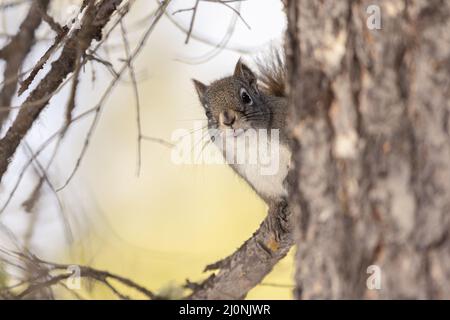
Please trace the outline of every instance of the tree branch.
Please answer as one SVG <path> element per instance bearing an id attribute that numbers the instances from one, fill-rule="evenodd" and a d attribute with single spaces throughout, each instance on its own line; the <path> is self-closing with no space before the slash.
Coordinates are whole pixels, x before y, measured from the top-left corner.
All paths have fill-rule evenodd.
<path id="1" fill-rule="evenodd" d="M 75 70 L 77 54 L 78 50 L 85 53 L 94 39 L 100 40 L 102 35 L 102 30 L 118 7 L 123 0 L 103 0 L 94 6 L 92 10 L 88 10 L 83 19 L 81 28 L 72 34 L 66 43 L 59 58 L 52 63 L 50 71 L 39 84 L 30 94 L 24 103 L 25 107 L 21 108 L 13 124 L 9 129 L 4 137 L 0 141 L 0 181 L 7 169 L 10 161 L 22 139 L 32 126 L 35 120 L 48 103 L 50 98 L 45 99 L 40 103 L 30 106 L 25 106 L 44 97 L 49 96 L 56 91 L 66 77 Z"/>
<path id="2" fill-rule="evenodd" d="M 3 76 L 4 80 L 4 84 L 0 91 L 0 106 L 9 106 L 18 84 L 19 72 L 26 57 L 34 44 L 36 30 L 42 22 L 42 13 L 45 13 L 48 7 L 50 0 L 40 0 L 32 3 L 28 13 L 19 28 L 17 33 L 4 48 L 0 49 L 0 58 L 4 59 L 6 63 Z M 0 128 L 2 127 L 6 119 L 8 118 L 10 109 L 0 111 Z"/>
<path id="3" fill-rule="evenodd" d="M 269 208 L 269 214 L 252 237 L 245 242 L 241 247 L 228 257 L 206 267 L 204 271 L 219 270 L 217 274 L 213 274 L 200 284 L 192 283 L 188 281 L 186 286 L 193 290 L 192 294 L 187 298 L 192 299 L 243 299 L 252 288 L 259 284 L 262 280 L 282 258 L 284 258 L 293 244 L 292 229 L 293 225 L 291 219 L 290 211 L 284 202 L 273 207 Z"/>
<path id="4" fill-rule="evenodd" d="M 0 254 L 5 256 L 2 260 L 8 264 L 12 264 L 8 259 L 17 259 L 22 262 L 31 264 L 35 267 L 37 276 L 28 281 L 23 281 L 13 286 L 0 289 L 0 294 L 8 293 L 12 289 L 25 285 L 28 285 L 22 292 L 15 296 L 15 298 L 24 298 L 37 291 L 48 288 L 72 277 L 76 276 L 71 269 L 76 266 L 79 270 L 79 277 L 91 279 L 96 281 L 105 285 L 121 299 L 128 298 L 117 290 L 110 282 L 111 279 L 127 287 L 135 290 L 139 292 L 149 299 L 155 299 L 159 297 L 146 288 L 125 277 L 105 271 L 96 269 L 89 266 L 79 265 L 73 265 L 56 263 L 45 261 L 30 253 L 12 252 L 0 248 Z"/>

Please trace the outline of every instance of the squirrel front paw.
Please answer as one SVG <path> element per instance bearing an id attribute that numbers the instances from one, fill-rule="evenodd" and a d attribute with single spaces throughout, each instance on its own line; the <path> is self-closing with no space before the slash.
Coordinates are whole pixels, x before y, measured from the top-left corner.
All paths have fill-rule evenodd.
<path id="1" fill-rule="evenodd" d="M 290 218 L 288 204 L 285 199 L 278 200 L 274 201 L 269 204 L 268 221 L 268 226 L 270 231 L 273 232 L 277 241 L 281 240 L 283 235 L 290 232 L 291 227 L 289 221 Z"/>

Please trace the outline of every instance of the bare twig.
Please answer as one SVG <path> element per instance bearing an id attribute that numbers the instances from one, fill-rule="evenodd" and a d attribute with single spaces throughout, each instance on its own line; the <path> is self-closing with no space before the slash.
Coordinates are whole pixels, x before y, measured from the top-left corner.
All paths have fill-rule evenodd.
<path id="1" fill-rule="evenodd" d="M 238 10 L 236 10 L 233 6 L 229 5 L 229 3 L 234 2 L 241 2 L 245 0 L 226 1 L 220 0 L 203 0 L 201 1 L 208 2 L 217 3 L 221 4 L 225 6 L 234 12 L 239 18 L 246 26 L 249 29 L 251 29 L 250 25 L 247 23 Z"/>
<path id="2" fill-rule="evenodd" d="M 101 34 L 102 30 L 122 0 L 102 0 L 95 6 L 95 10 L 91 10 L 84 16 L 81 28 L 68 39 L 58 59 L 52 63 L 51 69 L 40 83 L 30 94 L 24 103 L 30 103 L 56 91 L 67 75 L 74 71 L 78 47 L 83 53 L 87 50 L 94 39 L 101 39 Z M 49 99 L 32 108 L 26 107 L 20 110 L 14 122 L 5 135 L 0 141 L 0 180 L 9 166 L 10 159 L 14 154 L 22 139 L 31 127 L 35 120 L 48 103 Z"/>
<path id="3" fill-rule="evenodd" d="M 157 143 L 169 148 L 172 148 L 176 145 L 172 143 L 160 138 L 152 137 L 144 135 L 141 136 L 142 140 L 146 140 L 148 141 Z"/>
<path id="4" fill-rule="evenodd" d="M 185 31 L 186 37 L 185 43 L 188 43 L 192 35 L 196 17 L 199 8 L 200 1 L 221 4 L 225 6 L 234 12 L 239 19 L 245 24 L 247 28 L 251 29 L 249 25 L 245 20 L 240 13 L 238 9 L 235 8 L 228 3 L 238 2 L 239 4 L 246 0 L 196 0 L 196 1 L 193 7 L 175 10 L 172 14 L 173 15 L 180 13 L 192 11 L 192 16 L 190 21 L 189 28 Z M 183 28 L 176 23 L 179 28 L 183 29 Z M 169 17 L 170 20 L 175 21 Z"/>
<path id="5" fill-rule="evenodd" d="M 36 269 L 37 276 L 30 281 L 22 281 L 12 287 L 0 288 L 0 292 L 5 292 L 27 284 L 27 288 L 17 295 L 16 298 L 23 298 L 36 291 L 51 287 L 69 278 L 74 276 L 72 271 L 74 267 L 78 268 L 80 277 L 94 280 L 105 285 L 115 294 L 122 299 L 129 299 L 129 297 L 119 292 L 112 284 L 110 280 L 116 281 L 127 287 L 135 290 L 150 299 L 156 299 L 159 297 L 148 289 L 125 277 L 105 271 L 96 269 L 89 266 L 64 264 L 49 262 L 41 259 L 30 253 L 12 252 L 8 250 L 0 248 L 0 253 L 9 257 L 17 260 L 22 263 L 28 263 L 33 265 Z M 2 258 L 1 260 L 8 264 L 13 264 L 9 259 Z"/>
<path id="6" fill-rule="evenodd" d="M 82 149 L 74 167 L 65 182 L 57 191 L 64 189 L 70 182 L 75 175 L 77 171 L 80 166 L 88 147 L 93 133 L 98 123 L 103 107 L 105 101 L 109 96 L 113 89 L 119 81 L 121 76 L 128 68 L 128 64 L 129 63 L 125 62 L 117 73 L 117 78 L 113 79 L 105 91 L 103 95 L 94 109 L 95 111 L 95 115 L 91 125 L 86 136 Z M 153 21 L 145 32 L 139 43 L 130 56 L 130 59 L 135 59 L 140 52 L 144 46 L 148 38 L 154 29 L 156 25 L 160 19 L 163 15 L 167 7 L 171 0 L 167 0 L 161 4 L 158 10 L 155 14 Z"/>
<path id="7" fill-rule="evenodd" d="M 116 78 L 118 77 L 117 71 L 114 68 L 113 64 L 110 62 L 104 59 L 103 59 L 92 53 L 93 54 L 88 54 L 84 57 L 88 60 L 86 61 L 91 61 L 97 62 L 105 66 L 110 73 Z M 92 80 L 93 83 L 95 80 L 95 76 Z"/>
<path id="8" fill-rule="evenodd" d="M 188 59 L 181 60 L 182 62 L 190 64 L 198 64 L 203 63 L 213 58 L 222 52 L 223 49 L 226 48 L 234 32 L 238 17 L 237 15 L 233 15 L 231 19 L 228 27 L 223 38 L 218 44 L 214 45 L 214 48 L 209 52 L 197 58 L 193 59 L 192 58 Z M 238 1 L 236 10 L 239 12 L 241 3 Z"/>
<path id="9" fill-rule="evenodd" d="M 42 19 L 42 12 L 46 11 L 50 1 L 48 0 L 40 0 L 34 2 L 31 6 L 29 12 L 19 28 L 17 33 L 4 48 L 0 49 L 0 58 L 4 59 L 6 63 L 3 76 L 5 80 L 0 90 L 0 106 L 10 106 L 12 98 L 17 88 L 18 76 L 21 67 L 26 57 L 34 44 L 35 31 L 41 23 Z M 9 116 L 9 109 L 8 111 L 0 113 L 0 128 L 2 127 L 5 121 Z M 6 79 L 13 79 L 10 81 L 6 81 Z"/>
<path id="10" fill-rule="evenodd" d="M 48 174 L 49 167 L 51 166 L 57 154 L 62 141 L 62 136 L 66 129 L 64 126 L 61 130 L 61 134 L 58 139 L 56 145 L 53 150 L 53 152 L 46 166 L 40 163 L 37 157 L 34 157 L 35 154 L 30 146 L 26 143 L 24 144 L 31 157 L 32 157 L 36 167 L 36 170 L 40 177 L 35 187 L 30 195 L 27 200 L 24 201 L 22 205 L 28 213 L 32 211 L 39 197 L 42 187 L 44 183 L 48 186 L 55 198 L 57 203 L 63 226 L 68 243 L 71 243 L 73 239 L 73 235 L 69 220 L 64 211 L 64 207 L 62 202 L 53 184 L 50 180 Z"/>
<path id="11" fill-rule="evenodd" d="M 137 142 L 137 176 L 140 176 L 142 157 L 142 133 L 140 104 L 139 91 L 134 68 L 131 60 L 130 51 L 130 47 L 128 39 L 126 34 L 127 34 L 122 20 L 120 24 L 121 28 L 121 31 L 126 57 L 127 66 L 129 71 L 129 75 L 132 83 L 135 100 L 136 110 L 136 118 L 138 135 Z"/>
<path id="12" fill-rule="evenodd" d="M 190 10 L 193 10 L 192 15 L 192 16 L 187 34 L 185 42 L 186 45 L 189 41 L 190 37 L 193 30 L 194 25 L 197 12 L 200 1 L 201 0 L 196 0 L 194 7 Z"/>
<path id="13" fill-rule="evenodd" d="M 78 87 L 81 67 L 81 50 L 77 50 L 77 55 L 75 69 L 70 93 L 69 98 L 66 109 L 65 129 L 61 135 L 62 137 L 64 136 L 72 121 L 73 114 L 72 114 L 75 108 L 75 101 Z"/>
<path id="14" fill-rule="evenodd" d="M 17 179 L 3 206 L 0 209 L 0 214 L 3 213 L 6 208 L 9 204 L 18 188 L 24 176 L 27 169 L 40 154 L 52 143 L 55 138 L 61 138 L 61 134 L 66 130 L 65 123 L 62 127 L 48 137 L 38 148 L 33 154 L 20 171 Z M 73 124 L 74 123 L 85 118 L 86 117 L 96 112 L 97 108 L 92 108 L 71 119 Z"/>
<path id="15" fill-rule="evenodd" d="M 242 54 L 249 54 L 253 52 L 258 51 L 259 47 L 249 47 L 233 46 L 227 43 L 227 45 L 222 47 L 224 49 L 236 52 Z M 195 40 L 205 44 L 211 46 L 215 49 L 222 46 L 220 45 L 223 42 L 216 43 L 212 40 L 204 36 L 192 32 L 191 34 L 191 38 Z M 188 30 L 182 24 L 177 21 L 168 13 L 165 13 L 166 17 L 174 24 L 174 26 L 184 33 L 187 34 Z"/>
<path id="16" fill-rule="evenodd" d="M 65 30 L 66 28 L 62 26 L 58 23 L 49 15 L 45 9 L 40 6 L 39 7 L 42 18 L 50 27 L 56 34 L 61 34 L 65 33 Z"/>

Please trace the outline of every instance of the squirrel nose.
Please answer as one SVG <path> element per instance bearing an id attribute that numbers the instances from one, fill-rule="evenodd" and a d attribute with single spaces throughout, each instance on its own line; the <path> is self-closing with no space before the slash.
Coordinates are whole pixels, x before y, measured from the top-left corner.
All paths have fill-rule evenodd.
<path id="1" fill-rule="evenodd" d="M 227 126 L 232 126 L 236 119 L 236 116 L 234 112 L 228 110 L 224 110 L 226 111 L 223 111 L 221 115 L 222 115 L 222 123 Z"/>

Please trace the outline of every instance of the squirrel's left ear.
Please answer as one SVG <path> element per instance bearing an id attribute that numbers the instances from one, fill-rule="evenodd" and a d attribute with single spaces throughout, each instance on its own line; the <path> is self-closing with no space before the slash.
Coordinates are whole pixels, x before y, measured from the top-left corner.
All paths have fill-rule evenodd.
<path id="1" fill-rule="evenodd" d="M 254 85 L 256 82 L 256 77 L 255 75 L 249 67 L 243 63 L 241 57 L 236 64 L 234 72 L 234 76 L 243 79 L 251 85 Z"/>
<path id="2" fill-rule="evenodd" d="M 193 82 L 199 98 L 201 103 L 204 104 L 205 102 L 205 94 L 207 90 L 208 86 L 199 81 L 194 79 L 192 79 Z"/>

